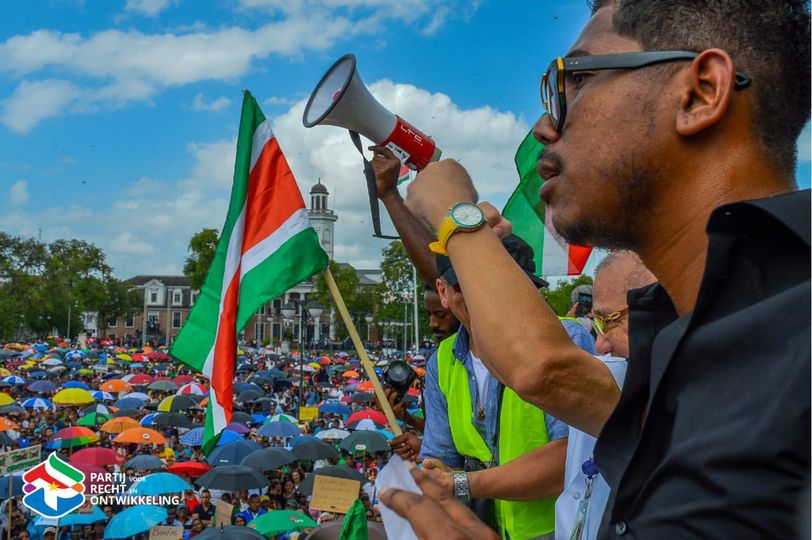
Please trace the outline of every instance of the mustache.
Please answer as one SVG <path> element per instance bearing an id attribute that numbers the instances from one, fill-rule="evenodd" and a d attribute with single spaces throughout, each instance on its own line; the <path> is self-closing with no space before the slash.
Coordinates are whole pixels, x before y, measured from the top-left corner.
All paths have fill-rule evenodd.
<path id="1" fill-rule="evenodd" d="M 545 163 L 553 165 L 559 172 L 563 170 L 564 166 L 563 161 L 559 154 L 558 154 L 545 145 L 541 149 L 538 153 L 537 159 L 537 163 L 545 162 Z"/>

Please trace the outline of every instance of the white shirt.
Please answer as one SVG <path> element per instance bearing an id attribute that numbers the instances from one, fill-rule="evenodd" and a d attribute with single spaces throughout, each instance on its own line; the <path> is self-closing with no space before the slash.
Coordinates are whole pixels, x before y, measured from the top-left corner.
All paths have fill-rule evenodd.
<path id="1" fill-rule="evenodd" d="M 479 357 L 475 356 L 472 352 L 469 352 L 477 384 L 477 411 L 478 411 L 486 407 L 484 401 L 486 395 L 490 374 L 487 368 Z"/>
<path id="2" fill-rule="evenodd" d="M 596 439 L 589 435 L 570 426 L 565 469 L 564 490 L 556 501 L 555 510 L 555 540 L 569 540 L 577 518 L 579 505 L 585 494 L 586 486 L 586 478 L 582 470 L 582 464 L 593 456 Z M 600 474 L 593 478 L 593 487 L 580 540 L 595 540 L 611 489 Z M 627 363 L 626 359 L 608 356 L 597 356 L 610 370 L 618 386 L 622 389 Z"/>

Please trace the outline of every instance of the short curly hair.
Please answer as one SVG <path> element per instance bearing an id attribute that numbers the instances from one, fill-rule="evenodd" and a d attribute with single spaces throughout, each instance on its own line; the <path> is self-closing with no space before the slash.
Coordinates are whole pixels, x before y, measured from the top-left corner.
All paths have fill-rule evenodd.
<path id="1" fill-rule="evenodd" d="M 593 13 L 608 5 L 616 5 L 612 23 L 619 34 L 637 40 L 645 50 L 690 50 L 698 52 L 711 48 L 721 48 L 731 55 L 737 69 L 752 77 L 753 109 L 752 115 L 755 137 L 779 171 L 790 173 L 795 169 L 797 158 L 797 139 L 810 116 L 810 14 L 806 0 L 595 0 L 590 3 Z"/>

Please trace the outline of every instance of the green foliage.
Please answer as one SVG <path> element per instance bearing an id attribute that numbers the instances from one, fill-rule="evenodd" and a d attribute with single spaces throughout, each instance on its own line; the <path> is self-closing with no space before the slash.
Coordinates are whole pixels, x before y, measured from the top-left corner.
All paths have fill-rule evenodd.
<path id="1" fill-rule="evenodd" d="M 111 275 L 112 270 L 105 260 L 105 253 L 93 244 L 79 240 L 60 240 L 46 244 L 30 238 L 16 237 L 0 232 L 0 339 L 13 339 L 28 335 L 44 335 L 54 328 L 64 335 L 68 330 L 68 320 L 70 320 L 70 335 L 74 337 L 81 328 L 81 311 L 117 313 L 132 309 L 133 297 L 122 284 Z"/>
<path id="2" fill-rule="evenodd" d="M 376 295 L 374 290 L 370 287 L 363 286 L 357 273 L 350 265 L 337 263 L 331 260 L 329 264 L 330 270 L 350 314 L 362 338 L 366 336 L 366 326 L 365 317 L 367 313 L 372 313 L 376 302 Z M 319 273 L 316 279 L 316 297 L 319 302 L 328 308 L 335 305 L 323 275 Z M 337 313 L 336 318 L 336 339 L 340 341 L 345 339 L 349 334 L 341 319 Z"/>
<path id="3" fill-rule="evenodd" d="M 381 266 L 382 274 L 382 283 L 378 289 L 379 304 L 375 319 L 380 326 L 383 321 L 395 321 L 402 322 L 404 318 L 404 304 L 409 304 L 406 308 L 406 317 L 409 324 L 413 324 L 414 282 L 414 276 L 413 265 L 403 244 L 400 240 L 395 240 L 383 249 Z M 420 335 L 424 337 L 429 334 L 428 317 L 423 306 L 423 283 L 418 280 L 418 323 L 420 327 Z M 414 330 L 409 330 L 411 340 Z"/>
<path id="4" fill-rule="evenodd" d="M 582 275 L 575 278 L 567 280 L 559 280 L 555 288 L 542 289 L 542 293 L 545 298 L 555 313 L 559 316 L 565 316 L 571 305 L 571 294 L 573 289 L 579 285 L 585 284 L 592 285 L 593 281 L 591 276 L 586 275 Z"/>
<path id="5" fill-rule="evenodd" d="M 192 289 L 200 290 L 204 282 L 210 266 L 215 254 L 219 238 L 219 233 L 217 229 L 204 228 L 190 239 L 189 246 L 189 255 L 186 259 L 184 264 L 183 271 L 186 277 L 190 280 L 190 284 Z"/>

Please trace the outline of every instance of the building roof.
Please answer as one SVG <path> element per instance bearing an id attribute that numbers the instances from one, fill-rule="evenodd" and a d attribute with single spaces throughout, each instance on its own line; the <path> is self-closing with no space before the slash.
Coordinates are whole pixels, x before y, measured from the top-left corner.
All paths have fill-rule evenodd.
<path id="1" fill-rule="evenodd" d="M 311 187 L 310 194 L 322 194 L 329 195 L 329 193 L 326 187 L 321 182 L 319 177 L 317 184 L 316 184 Z"/>
<path id="2" fill-rule="evenodd" d="M 180 287 L 190 287 L 190 283 L 188 278 L 184 276 L 140 275 L 125 280 L 126 282 L 138 286 L 142 286 L 148 282 L 154 280 L 160 281 L 162 283 L 167 286 Z"/>

